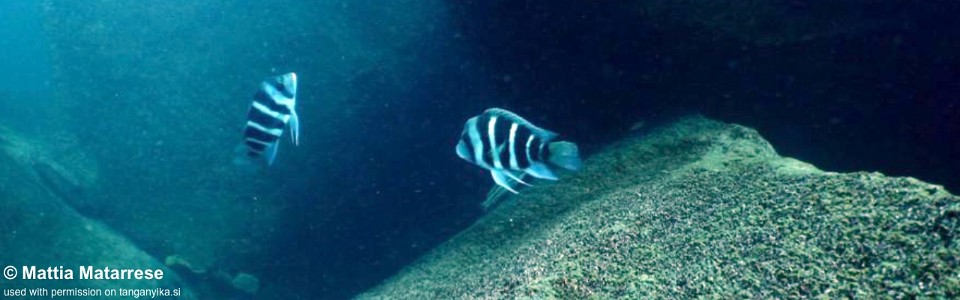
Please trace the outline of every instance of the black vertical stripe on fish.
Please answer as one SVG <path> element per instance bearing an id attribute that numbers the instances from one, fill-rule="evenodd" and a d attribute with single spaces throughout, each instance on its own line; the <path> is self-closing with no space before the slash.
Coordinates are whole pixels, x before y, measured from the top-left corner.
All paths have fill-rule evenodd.
<path id="1" fill-rule="evenodd" d="M 529 161 L 532 165 L 535 161 L 533 159 L 530 149 L 532 146 L 533 141 L 536 137 L 532 134 L 527 137 L 525 142 L 524 145 L 524 156 L 528 162 Z"/>
<path id="2" fill-rule="evenodd" d="M 509 142 L 509 134 L 511 126 L 514 124 L 511 120 L 502 117 L 498 117 L 497 122 L 495 125 L 495 135 L 497 144 L 506 146 Z M 504 146 L 504 151 L 506 150 Z"/>
<path id="3" fill-rule="evenodd" d="M 541 141 L 539 146 L 539 150 L 538 157 L 540 157 L 546 160 L 549 158 L 549 147 L 547 147 L 547 144 Z"/>
<path id="4" fill-rule="evenodd" d="M 515 134 L 514 152 L 516 156 L 517 166 L 521 170 L 526 168 L 530 166 L 530 162 L 527 157 L 526 152 L 525 146 L 528 139 L 532 132 L 524 126 L 519 126 Z"/>
<path id="5" fill-rule="evenodd" d="M 248 120 L 261 126 L 268 129 L 282 129 L 285 125 L 282 119 L 278 119 L 266 113 L 261 111 L 255 107 L 251 107 L 248 114 L 247 118 Z"/>
<path id="6" fill-rule="evenodd" d="M 248 140 L 244 142 L 250 149 L 255 150 L 261 152 L 266 149 L 267 145 L 265 144 L 253 141 Z"/>
<path id="7" fill-rule="evenodd" d="M 495 166 L 494 165 L 494 161 L 493 156 L 495 152 L 495 150 L 487 150 L 483 152 L 481 157 L 482 161 L 491 167 Z"/>
<path id="8" fill-rule="evenodd" d="M 476 129 L 479 134 L 479 138 L 482 146 L 478 151 L 482 151 L 481 156 L 481 161 L 489 166 L 493 166 L 493 162 L 491 153 L 493 152 L 494 146 L 491 145 L 489 141 L 487 128 L 490 118 L 489 116 L 485 115 L 481 115 L 477 117 Z"/>
<path id="9" fill-rule="evenodd" d="M 270 110 L 284 115 L 290 115 L 291 113 L 289 108 L 277 102 L 277 99 L 272 98 L 267 92 L 262 89 L 258 90 L 254 96 L 254 101 L 266 107 Z"/>
<path id="10" fill-rule="evenodd" d="M 509 145 L 507 139 L 505 138 L 503 142 L 501 144 L 499 153 L 498 151 L 498 156 L 500 160 L 501 164 L 504 169 L 510 169 L 510 165 L 509 148 L 508 150 Z"/>
<path id="11" fill-rule="evenodd" d="M 272 86 L 285 97 L 288 98 L 294 98 L 294 96 L 293 91 L 291 91 L 285 88 L 283 84 L 279 83 L 270 83 L 271 87 Z"/>
<path id="12" fill-rule="evenodd" d="M 499 117 L 494 125 L 494 141 L 496 144 L 496 154 L 500 164 L 501 168 L 508 169 L 509 167 L 509 132 L 513 122 L 507 118 Z"/>
<path id="13" fill-rule="evenodd" d="M 527 152 L 531 155 L 530 160 L 532 162 L 539 162 L 541 161 L 540 152 L 540 143 L 541 139 L 539 137 L 535 136 L 533 140 L 530 144 L 529 152 Z"/>
<path id="14" fill-rule="evenodd" d="M 257 139 L 255 140 L 261 141 L 267 144 L 269 144 L 277 141 L 279 138 L 278 136 L 272 135 L 257 128 L 251 126 L 247 126 L 244 131 L 244 136 L 248 138 Z"/>

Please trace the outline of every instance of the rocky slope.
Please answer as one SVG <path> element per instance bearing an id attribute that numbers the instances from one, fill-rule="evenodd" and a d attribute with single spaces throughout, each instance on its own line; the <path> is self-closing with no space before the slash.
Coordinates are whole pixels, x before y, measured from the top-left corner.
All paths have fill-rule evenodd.
<path id="1" fill-rule="evenodd" d="M 85 197 L 85 189 L 96 180 L 96 170 L 78 167 L 84 164 L 72 158 L 64 161 L 58 161 L 39 144 L 0 126 L 0 266 L 13 266 L 20 272 L 14 280 L 3 279 L 3 287 L 7 289 L 44 288 L 114 289 L 118 288 L 137 289 L 180 289 L 182 299 L 196 299 L 189 286 L 183 282 L 176 273 L 123 236 L 100 222 L 80 214 L 72 205 L 80 205 Z M 93 266 L 96 270 L 106 267 L 121 269 L 164 270 L 163 278 L 159 280 L 80 280 L 80 266 Z M 73 270 L 73 280 L 24 280 L 21 266 L 34 266 L 38 269 L 59 268 Z"/>
<path id="2" fill-rule="evenodd" d="M 954 239 L 960 229 L 960 199 L 939 187 L 909 178 L 891 178 L 878 173 L 830 173 L 793 159 L 782 157 L 754 130 L 693 116 L 637 138 L 630 138 L 588 159 L 584 170 L 553 184 L 541 183 L 505 203 L 469 228 L 359 299 L 550 298 L 751 298 L 915 296 L 957 297 L 960 290 L 960 246 Z"/>

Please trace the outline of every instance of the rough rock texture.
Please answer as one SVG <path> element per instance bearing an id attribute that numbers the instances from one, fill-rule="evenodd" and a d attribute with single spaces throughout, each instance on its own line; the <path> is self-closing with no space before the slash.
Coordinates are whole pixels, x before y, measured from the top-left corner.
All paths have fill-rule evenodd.
<path id="1" fill-rule="evenodd" d="M 61 164 L 53 159 L 37 144 L 19 137 L 15 133 L 0 126 L 0 262 L 4 266 L 14 266 L 20 271 L 20 266 L 35 266 L 39 269 L 62 267 L 74 271 L 74 280 L 3 280 L 3 288 L 86 288 L 97 289 L 120 288 L 150 289 L 154 288 L 181 289 L 183 299 L 196 299 L 189 287 L 172 271 L 124 237 L 101 223 L 83 216 L 67 204 L 72 198 L 79 195 L 82 188 L 91 177 L 87 170 L 76 171 L 71 164 Z M 165 272 L 163 280 L 79 280 L 79 266 L 148 269 L 161 269 Z"/>
<path id="2" fill-rule="evenodd" d="M 589 158 L 585 169 L 554 184 L 539 184 L 507 202 L 469 228 L 380 286 L 360 295 L 360 299 L 549 298 L 713 298 L 856 297 L 860 298 L 917 296 L 960 297 L 960 245 L 954 240 L 960 229 L 960 200 L 940 187 L 908 178 L 890 178 L 877 173 L 834 173 L 821 171 L 803 162 L 778 156 L 772 147 L 753 129 L 692 117 L 638 138 L 631 138 Z"/>

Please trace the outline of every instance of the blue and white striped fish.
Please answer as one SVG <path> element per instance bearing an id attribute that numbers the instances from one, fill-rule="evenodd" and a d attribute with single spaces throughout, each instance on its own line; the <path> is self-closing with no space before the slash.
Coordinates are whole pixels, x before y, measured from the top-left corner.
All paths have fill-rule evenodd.
<path id="1" fill-rule="evenodd" d="M 558 179 L 551 167 L 556 166 L 571 170 L 579 170 L 582 164 L 576 144 L 564 141 L 554 141 L 559 137 L 556 133 L 537 127 L 520 116 L 503 109 L 491 108 L 467 121 L 456 150 L 459 157 L 481 167 L 489 170 L 496 184 L 512 192 L 517 193 L 510 180 L 530 186 L 520 178 L 526 173 L 536 178 L 554 180 Z"/>
<path id="2" fill-rule="evenodd" d="M 247 121 L 243 133 L 244 142 L 241 146 L 241 155 L 235 162 L 243 164 L 252 160 L 264 159 L 267 165 L 271 165 L 276 157 L 279 144 L 279 139 L 282 135 L 285 128 L 289 126 L 292 140 L 295 145 L 299 145 L 299 120 L 295 109 L 297 88 L 297 79 L 296 74 L 292 72 L 264 79 L 256 93 L 247 114 Z"/>

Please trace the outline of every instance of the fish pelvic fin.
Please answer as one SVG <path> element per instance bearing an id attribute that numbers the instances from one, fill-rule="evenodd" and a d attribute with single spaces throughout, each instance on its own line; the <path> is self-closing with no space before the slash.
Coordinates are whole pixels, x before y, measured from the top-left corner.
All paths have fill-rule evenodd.
<path id="1" fill-rule="evenodd" d="M 481 206 L 485 212 L 488 212 L 495 207 L 501 203 L 501 201 L 506 200 L 509 194 L 506 189 L 498 185 L 494 185 L 488 193 L 487 196 Z"/>
<path id="2" fill-rule="evenodd" d="M 505 171 L 502 173 L 506 175 L 510 178 L 519 183 L 523 185 L 529 186 L 533 186 L 532 185 L 528 183 L 523 181 L 522 178 L 525 174 L 526 173 L 515 172 Z"/>
<path id="3" fill-rule="evenodd" d="M 569 170 L 576 171 L 582 168 L 582 161 L 580 157 L 578 148 L 575 143 L 563 141 L 549 143 L 548 145 L 550 154 L 546 161 L 552 164 Z"/>
<path id="4" fill-rule="evenodd" d="M 265 160 L 266 159 L 267 166 L 271 166 L 275 160 L 278 151 L 279 145 L 279 141 L 276 141 L 272 143 L 266 148 L 264 155 Z"/>
<path id="5" fill-rule="evenodd" d="M 513 193 L 518 195 L 518 193 L 511 185 L 509 181 L 509 177 L 506 176 L 502 170 L 491 170 L 491 174 L 496 184 Z"/>

